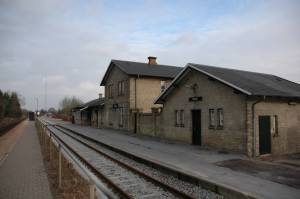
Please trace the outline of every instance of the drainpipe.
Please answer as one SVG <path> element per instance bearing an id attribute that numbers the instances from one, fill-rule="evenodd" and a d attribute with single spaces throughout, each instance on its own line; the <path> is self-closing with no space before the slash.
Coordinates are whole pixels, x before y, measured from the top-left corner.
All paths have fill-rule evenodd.
<path id="1" fill-rule="evenodd" d="M 253 134 L 253 151 L 252 149 L 253 153 L 252 156 L 255 157 L 256 153 L 256 130 L 255 115 L 255 105 L 263 101 L 265 101 L 265 96 L 263 96 L 263 99 L 260 99 L 256 101 L 253 103 L 251 109 L 252 107 L 252 118 Z"/>

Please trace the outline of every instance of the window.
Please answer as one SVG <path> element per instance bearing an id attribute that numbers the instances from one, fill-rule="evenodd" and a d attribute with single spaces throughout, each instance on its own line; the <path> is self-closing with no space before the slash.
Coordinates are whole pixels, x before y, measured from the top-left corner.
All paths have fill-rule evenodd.
<path id="1" fill-rule="evenodd" d="M 175 126 L 185 127 L 184 126 L 184 110 L 175 110 Z"/>
<path id="2" fill-rule="evenodd" d="M 166 88 L 166 81 L 163 81 L 163 79 L 160 83 L 161 88 L 161 92 L 163 92 Z"/>
<path id="3" fill-rule="evenodd" d="M 125 94 L 125 82 L 123 81 L 119 81 L 118 84 L 118 95 L 121 96 Z"/>
<path id="4" fill-rule="evenodd" d="M 215 110 L 213 109 L 209 109 L 209 128 L 214 128 L 215 126 Z"/>
<path id="5" fill-rule="evenodd" d="M 274 115 L 272 119 L 273 119 L 272 124 L 272 129 L 274 136 L 278 136 L 278 116 L 276 115 Z"/>
<path id="6" fill-rule="evenodd" d="M 217 109 L 217 123 L 218 121 L 217 125 L 218 123 L 218 128 L 223 128 L 224 124 L 224 119 L 223 110 L 224 109 L 221 108 Z"/>
<path id="7" fill-rule="evenodd" d="M 124 121 L 124 110 L 121 106 L 119 109 L 119 126 L 122 127 L 123 127 Z"/>
<path id="8" fill-rule="evenodd" d="M 111 98 L 113 97 L 113 84 L 109 84 L 111 85 L 108 85 L 108 97 Z"/>

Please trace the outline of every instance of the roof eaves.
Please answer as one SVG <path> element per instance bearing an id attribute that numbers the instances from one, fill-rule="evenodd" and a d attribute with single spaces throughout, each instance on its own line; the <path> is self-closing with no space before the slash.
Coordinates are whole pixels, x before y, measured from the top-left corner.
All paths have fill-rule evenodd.
<path id="1" fill-rule="evenodd" d="M 245 94 L 250 95 L 252 95 L 252 93 L 235 85 L 220 78 L 214 75 L 212 75 L 212 74 L 198 68 L 189 63 L 188 62 L 187 66 L 192 68 L 204 74 L 221 82 L 227 85 L 240 91 Z"/>

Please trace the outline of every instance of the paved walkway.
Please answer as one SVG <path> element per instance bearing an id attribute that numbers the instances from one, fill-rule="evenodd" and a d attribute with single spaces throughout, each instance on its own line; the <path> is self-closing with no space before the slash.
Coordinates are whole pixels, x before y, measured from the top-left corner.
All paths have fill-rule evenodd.
<path id="1" fill-rule="evenodd" d="M 25 128 L 27 123 L 25 122 L 21 122 L 20 124 L 11 129 L 7 132 L 4 134 L 0 136 L 0 168 L 2 164 L 8 156 L 9 152 L 11 151 L 18 140 L 19 138 L 22 134 Z"/>
<path id="2" fill-rule="evenodd" d="M 13 149 L 9 152 L 8 156 L 4 162 L 0 167 L 0 198 L 7 199 L 51 199 L 52 197 L 50 190 L 49 185 L 42 158 L 40 145 L 39 144 L 37 134 L 34 126 L 34 122 L 25 121 L 25 128 L 20 130 L 24 131 L 23 132 Z"/>
<path id="3" fill-rule="evenodd" d="M 223 185 L 227 186 L 258 198 L 275 199 L 299 199 L 300 194 L 300 190 L 284 185 L 249 175 L 226 168 L 217 166 L 212 163 L 219 161 L 237 158 L 247 159 L 247 157 L 236 154 L 220 154 L 216 152 L 205 150 L 200 150 L 199 147 L 189 145 L 155 141 L 155 140 L 130 134 L 122 133 L 119 131 L 104 129 L 98 129 L 63 123 L 68 127 L 76 131 L 113 146 L 134 154 L 157 162 L 166 166 L 171 167 L 194 176 Z"/>

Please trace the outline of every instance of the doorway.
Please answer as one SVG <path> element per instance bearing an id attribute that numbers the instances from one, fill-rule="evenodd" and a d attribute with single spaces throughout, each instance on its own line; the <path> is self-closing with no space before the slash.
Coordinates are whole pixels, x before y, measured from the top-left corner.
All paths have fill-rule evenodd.
<path id="1" fill-rule="evenodd" d="M 192 141 L 193 145 L 201 145 L 201 110 L 199 109 L 195 110 L 191 110 L 192 116 Z"/>
<path id="2" fill-rule="evenodd" d="M 270 120 L 270 116 L 259 116 L 259 151 L 261 155 L 263 154 L 267 154 L 271 153 L 271 143 Z"/>
<path id="3" fill-rule="evenodd" d="M 137 131 L 137 114 L 135 111 L 134 116 L 134 132 L 136 135 Z"/>
<path id="4" fill-rule="evenodd" d="M 98 116 L 98 110 L 95 110 L 96 119 L 95 123 L 95 127 L 99 128 L 97 127 L 99 127 Z"/>

